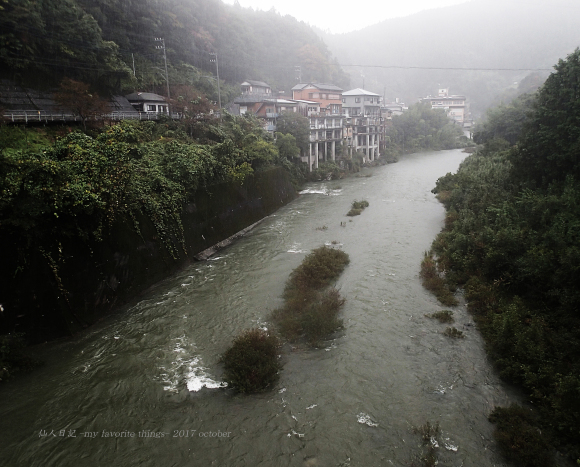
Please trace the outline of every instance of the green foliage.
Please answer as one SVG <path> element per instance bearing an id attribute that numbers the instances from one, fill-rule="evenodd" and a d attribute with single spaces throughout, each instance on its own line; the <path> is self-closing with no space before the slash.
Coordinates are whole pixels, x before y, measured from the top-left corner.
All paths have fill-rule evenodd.
<path id="1" fill-rule="evenodd" d="M 362 213 L 363 209 L 357 208 L 351 208 L 347 214 L 346 215 L 350 217 L 352 217 L 360 215 Z"/>
<path id="2" fill-rule="evenodd" d="M 550 467 L 553 463 L 550 454 L 549 442 L 538 427 L 537 422 L 529 409 L 527 410 L 520 406 L 513 404 L 509 407 L 496 407 L 489 416 L 489 420 L 496 425 L 494 436 L 504 457 L 516 465 L 534 467 Z"/>
<path id="3" fill-rule="evenodd" d="M 300 155 L 300 150 L 296 144 L 296 139 L 293 135 L 289 134 L 277 133 L 276 138 L 276 145 L 278 149 L 280 157 L 285 159 L 289 161 L 292 161 Z"/>
<path id="4" fill-rule="evenodd" d="M 351 207 L 354 209 L 359 209 L 363 210 L 367 207 L 369 206 L 369 202 L 365 200 L 357 201 L 356 199 L 354 202 L 353 200 Z"/>
<path id="5" fill-rule="evenodd" d="M 26 343 L 22 334 L 16 333 L 11 334 L 0 335 L 0 382 L 7 380 L 13 375 L 20 371 L 28 371 L 39 365 L 40 362 L 24 354 Z"/>
<path id="6" fill-rule="evenodd" d="M 349 211 L 346 215 L 351 217 L 355 216 L 360 215 L 365 208 L 369 206 L 369 205 L 368 201 L 364 200 L 358 201 L 354 200 Z"/>
<path id="7" fill-rule="evenodd" d="M 348 78 L 331 56 L 325 44 L 309 26 L 289 16 L 283 16 L 273 11 L 256 11 L 224 4 L 216 0 L 144 0 L 128 4 L 119 0 L 100 2 L 89 0 L 71 0 L 34 2 L 29 0 L 16 0 L 3 3 L 0 21 L 0 64 L 2 69 L 11 71 L 10 79 L 17 73 L 24 79 L 46 85 L 41 80 L 57 83 L 65 76 L 99 86 L 103 90 L 119 92 L 119 86 L 130 92 L 137 89 L 165 93 L 164 76 L 158 70 L 164 66 L 162 52 L 156 49 L 155 37 L 164 37 L 171 85 L 193 85 L 212 100 L 217 101 L 216 85 L 206 78 L 216 72 L 216 64 L 208 53 L 218 51 L 220 77 L 227 82 L 238 84 L 245 78 L 258 76 L 278 89 L 290 89 L 294 84 L 294 64 L 301 64 L 304 79 L 314 82 L 330 82 L 346 86 Z M 221 84 L 222 101 L 231 101 L 235 88 Z M 264 57 L 268 57 L 267 66 L 261 66 Z"/>
<path id="8" fill-rule="evenodd" d="M 423 102 L 410 106 L 409 110 L 400 115 L 394 116 L 392 120 L 393 125 L 388 128 L 387 136 L 393 144 L 407 152 L 426 150 L 451 149 L 466 146 L 459 139 L 463 134 L 462 128 L 449 120 L 444 111 L 437 109 L 432 109 L 430 104 Z"/>
<path id="9" fill-rule="evenodd" d="M 343 323 L 337 316 L 345 301 L 336 289 L 332 287 L 323 291 L 317 291 L 310 289 L 301 289 L 288 292 L 285 297 L 285 305 L 273 312 L 272 316 L 281 334 L 292 341 L 298 340 L 301 336 L 312 346 L 318 345 L 322 339 L 341 328 Z"/>
<path id="10" fill-rule="evenodd" d="M 421 264 L 420 276 L 424 287 L 434 293 L 439 301 L 443 304 L 449 306 L 454 306 L 458 303 L 456 299 L 449 289 L 444 279 L 437 270 L 436 262 L 431 253 L 425 252 L 424 258 Z"/>
<path id="11" fill-rule="evenodd" d="M 278 138 L 280 134 L 292 135 L 295 139 L 294 143 L 299 149 L 302 154 L 306 155 L 308 151 L 310 142 L 310 123 L 308 118 L 295 112 L 282 112 L 276 121 L 276 137 Z"/>
<path id="12" fill-rule="evenodd" d="M 555 67 L 555 72 L 550 75 L 539 92 L 534 107 L 534 111 L 524 131 L 517 150 L 513 151 L 511 160 L 514 165 L 514 177 L 525 182 L 544 187 L 555 181 L 562 182 L 568 175 L 580 180 L 580 163 L 578 159 L 578 150 L 580 143 L 580 126 L 578 122 L 580 111 L 580 49 L 577 49 L 564 60 L 560 60 Z"/>
<path id="13" fill-rule="evenodd" d="M 324 337 L 340 328 L 343 320 L 338 319 L 337 315 L 344 300 L 335 288 L 325 289 L 342 271 L 349 261 L 347 254 L 340 250 L 324 246 L 312 251 L 291 274 L 285 288 L 284 295 L 285 302 L 283 306 L 272 313 L 272 317 L 278 326 L 282 335 L 291 340 L 303 337 L 312 345 L 317 345 Z"/>
<path id="14" fill-rule="evenodd" d="M 3 68 L 19 73 L 29 81 L 38 80 L 36 84 L 44 86 L 48 83 L 40 81 L 53 76 L 57 82 L 63 74 L 71 78 L 89 82 L 100 81 L 102 87 L 107 87 L 116 78 L 129 74 L 129 67 L 120 61 L 118 44 L 105 40 L 95 18 L 83 10 L 75 0 L 33 2 L 28 0 L 17 0 L 9 2 L 5 2 L 0 20 L 0 42 L 1 46 L 0 61 Z"/>
<path id="15" fill-rule="evenodd" d="M 535 101 L 535 95 L 524 94 L 512 100 L 509 104 L 492 108 L 487 111 L 485 121 L 477 124 L 474 130 L 473 137 L 474 142 L 478 144 L 485 144 L 494 139 L 501 139 L 508 142 L 511 146 L 515 145 L 518 139 L 524 125 L 528 119 Z"/>
<path id="16" fill-rule="evenodd" d="M 226 180 L 242 183 L 253 170 L 252 165 L 264 169 L 277 151 L 270 141 L 263 140 L 252 122 L 232 117 L 220 130 L 224 142 L 211 145 L 196 144 L 166 123 L 124 123 L 104 128 L 90 136 L 77 132 L 70 133 L 51 145 L 24 145 L 22 141 L 27 134 L 18 129 L 2 129 L 3 141 L 15 141 L 22 149 L 3 149 L 0 155 L 0 237 L 12 250 L 4 258 L 4 271 L 10 271 L 17 279 L 22 272 L 49 270 L 51 279 L 50 286 L 66 304 L 69 295 L 58 275 L 68 258 L 82 248 L 90 255 L 120 225 L 132 226 L 141 235 L 141 223 L 145 218 L 155 229 L 148 240 L 157 241 L 175 259 L 187 254 L 182 223 L 183 207 L 195 191 Z"/>
<path id="17" fill-rule="evenodd" d="M 320 289 L 327 285 L 340 274 L 349 262 L 349 258 L 347 254 L 341 250 L 332 248 L 326 246 L 322 246 L 314 250 L 306 256 L 302 262 L 291 274 L 286 287 L 286 293 L 293 289 Z"/>
<path id="18" fill-rule="evenodd" d="M 38 150 L 51 143 L 46 134 L 37 129 L 6 126 L 0 125 L 0 151 L 9 150 L 26 150 L 30 149 L 34 150 Z"/>
<path id="19" fill-rule="evenodd" d="M 331 161 L 327 161 L 319 164 L 319 167 L 313 170 L 308 175 L 308 179 L 312 181 L 333 180 L 342 179 L 346 174 L 345 170 L 338 166 L 335 162 Z"/>
<path id="20" fill-rule="evenodd" d="M 448 337 L 455 338 L 464 338 L 464 336 L 463 332 L 454 327 L 447 327 L 443 333 L 445 335 Z"/>
<path id="21" fill-rule="evenodd" d="M 425 315 L 427 317 L 432 319 L 436 319 L 441 323 L 452 323 L 454 322 L 453 313 L 451 310 L 442 310 L 440 311 Z"/>
<path id="22" fill-rule="evenodd" d="M 242 393 L 251 393 L 262 392 L 270 388 L 277 382 L 281 368 L 278 353 L 280 345 L 278 339 L 274 336 L 261 329 L 252 329 L 244 332 L 234 340 L 233 344 L 224 354 L 222 358 L 225 370 L 224 381 L 231 387 Z"/>

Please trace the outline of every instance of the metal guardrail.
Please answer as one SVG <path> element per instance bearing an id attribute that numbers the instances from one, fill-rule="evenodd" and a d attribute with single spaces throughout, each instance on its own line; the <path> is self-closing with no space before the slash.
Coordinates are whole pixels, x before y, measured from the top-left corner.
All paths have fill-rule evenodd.
<path id="1" fill-rule="evenodd" d="M 83 120 L 77 115 L 66 113 L 52 113 L 41 111 L 8 111 L 3 114 L 4 121 L 31 123 L 36 122 L 74 122 Z M 100 120 L 111 120 L 115 121 L 126 120 L 158 120 L 161 115 L 168 115 L 163 113 L 143 112 L 115 112 L 108 114 L 100 115 L 95 119 Z M 172 115 L 172 118 L 181 118 L 177 115 Z"/>

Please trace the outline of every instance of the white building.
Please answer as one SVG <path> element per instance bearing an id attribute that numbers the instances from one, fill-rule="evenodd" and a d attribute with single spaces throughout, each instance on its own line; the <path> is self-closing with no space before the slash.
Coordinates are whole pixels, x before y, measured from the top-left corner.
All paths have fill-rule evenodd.
<path id="1" fill-rule="evenodd" d="M 373 161 L 379 157 L 379 151 L 381 136 L 384 129 L 384 123 L 381 114 L 381 103 L 382 99 L 380 95 L 363 89 L 358 88 L 349 91 L 343 92 L 342 96 L 343 108 L 343 115 L 345 118 L 345 139 L 350 151 L 359 151 L 363 153 L 364 157 L 364 162 L 369 161 Z"/>
<path id="2" fill-rule="evenodd" d="M 444 88 L 438 90 L 438 97 L 427 97 L 421 100 L 431 104 L 432 109 L 444 109 L 448 117 L 462 126 L 468 121 L 468 107 L 466 101 L 466 97 L 461 95 L 449 95 L 448 89 Z"/>

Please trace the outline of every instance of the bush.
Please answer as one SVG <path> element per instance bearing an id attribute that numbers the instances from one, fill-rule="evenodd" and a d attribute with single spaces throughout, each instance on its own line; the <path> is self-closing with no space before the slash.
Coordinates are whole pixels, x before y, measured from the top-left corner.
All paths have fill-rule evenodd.
<path id="1" fill-rule="evenodd" d="M 362 209 L 359 209 L 351 208 L 347 214 L 347 216 L 356 216 L 361 214 L 362 213 Z"/>
<path id="2" fill-rule="evenodd" d="M 369 205 L 368 201 L 364 200 L 358 201 L 356 200 L 352 202 L 352 203 L 350 211 L 347 214 L 347 216 L 355 216 L 360 215 L 365 208 L 369 206 Z"/>
<path id="3" fill-rule="evenodd" d="M 284 295 L 285 302 L 283 307 L 273 311 L 272 317 L 278 326 L 281 334 L 292 341 L 303 337 L 312 345 L 317 345 L 323 337 L 339 329 L 342 325 L 342 320 L 337 318 L 340 308 L 344 304 L 344 300 L 336 289 L 321 290 L 340 274 L 349 261 L 348 255 L 342 251 L 324 246 L 312 251 L 291 274 L 285 288 Z"/>
<path id="4" fill-rule="evenodd" d="M 444 279 L 440 275 L 438 271 L 437 272 L 436 262 L 431 253 L 425 252 L 424 258 L 421 264 L 420 276 L 422 279 L 422 283 L 425 288 L 432 292 L 443 305 L 450 306 L 455 306 L 458 302 L 447 286 Z"/>
<path id="5" fill-rule="evenodd" d="M 280 333 L 292 341 L 302 337 L 310 344 L 315 346 L 326 336 L 341 328 L 343 324 L 342 320 L 336 317 L 345 301 L 334 287 L 321 293 L 310 290 L 295 290 L 286 300 L 285 306 L 274 311 L 273 318 L 279 326 Z"/>
<path id="6" fill-rule="evenodd" d="M 442 310 L 440 311 L 425 315 L 427 317 L 432 319 L 436 319 L 441 323 L 452 323 L 454 322 L 453 313 L 451 310 Z"/>
<path id="7" fill-rule="evenodd" d="M 458 338 L 464 338 L 464 336 L 463 332 L 454 327 L 447 327 L 443 334 L 447 336 L 447 337 Z"/>
<path id="8" fill-rule="evenodd" d="M 291 273 L 289 280 L 286 286 L 286 292 L 292 289 L 319 289 L 329 284 L 329 282 L 340 274 L 349 262 L 348 254 L 340 250 L 323 246 L 314 250 L 304 258 L 303 262 Z"/>
<path id="9" fill-rule="evenodd" d="M 509 408 L 496 407 L 489 417 L 489 421 L 496 424 L 494 436 L 503 455 L 515 464 L 530 467 L 547 467 L 552 465 L 550 458 L 548 441 L 542 435 L 540 430 L 536 425 L 530 411 L 513 403 Z"/>
<path id="10" fill-rule="evenodd" d="M 277 338 L 260 329 L 252 329 L 246 331 L 235 339 L 231 347 L 227 350 L 222 358 L 225 370 L 224 379 L 231 387 L 242 393 L 252 393 L 264 391 L 276 383 L 279 377 L 279 371 L 281 367 L 278 357 L 279 342 Z"/>
<path id="11" fill-rule="evenodd" d="M 369 206 L 369 202 L 365 200 L 357 201 L 356 199 L 354 202 L 353 200 L 352 207 L 354 209 L 360 209 L 362 210 Z"/>

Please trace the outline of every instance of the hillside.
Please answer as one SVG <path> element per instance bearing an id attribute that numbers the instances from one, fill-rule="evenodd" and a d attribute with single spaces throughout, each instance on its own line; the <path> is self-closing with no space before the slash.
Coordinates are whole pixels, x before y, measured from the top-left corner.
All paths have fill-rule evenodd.
<path id="1" fill-rule="evenodd" d="M 274 89 L 289 89 L 295 82 L 295 66 L 301 66 L 302 79 L 348 85 L 348 78 L 333 60 L 325 44 L 306 24 L 288 16 L 227 5 L 218 0 L 144 0 L 139 2 L 88 0 L 48 0 L 40 2 L 18 0 L 4 5 L 0 21 L 0 77 L 36 87 L 54 86 L 64 76 L 92 83 L 102 92 L 131 92 L 137 90 L 164 93 L 163 51 L 158 48 L 162 43 L 154 38 L 164 38 L 171 84 L 194 84 L 203 91 L 212 93 L 213 83 L 200 75 L 216 72 L 216 64 L 211 53 L 217 53 L 220 78 L 227 83 L 235 85 L 246 79 L 266 80 Z"/>
<path id="2" fill-rule="evenodd" d="M 565 0 L 524 2 L 517 0 L 475 0 L 460 5 L 426 11 L 406 17 L 386 20 L 361 30 L 346 34 L 322 36 L 345 70 L 350 73 L 352 85 L 362 85 L 363 73 L 366 88 L 382 95 L 384 91 L 388 100 L 398 97 L 409 103 L 433 93 L 440 87 L 448 87 L 452 93 L 468 95 L 474 113 L 479 114 L 495 103 L 503 92 L 530 74 L 530 69 L 545 69 L 540 73 L 545 78 L 559 58 L 572 52 L 580 43 L 580 31 L 577 26 L 580 15 L 580 3 Z M 523 70 L 513 71 L 500 71 L 505 68 Z M 471 70 L 453 70 L 453 68 L 467 68 Z M 369 65 L 363 68 L 348 65 Z M 483 71 L 475 69 L 492 69 L 495 71 Z"/>

